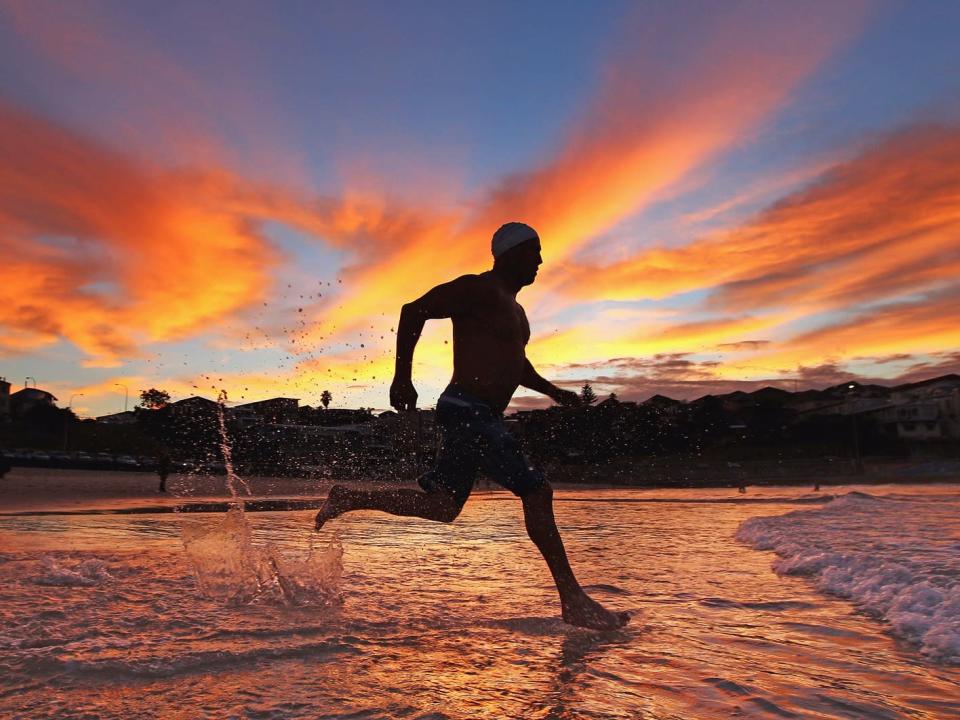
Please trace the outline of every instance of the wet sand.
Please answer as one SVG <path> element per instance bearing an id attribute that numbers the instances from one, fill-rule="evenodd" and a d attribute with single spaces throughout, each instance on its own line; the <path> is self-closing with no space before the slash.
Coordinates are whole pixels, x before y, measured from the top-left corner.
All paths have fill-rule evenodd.
<path id="1" fill-rule="evenodd" d="M 172 474 L 167 478 L 167 493 L 158 492 L 159 478 L 155 473 L 114 471 L 45 469 L 41 468 L 14 468 L 0 483 L 0 511 L 17 511 L 86 508 L 99 501 L 110 503 L 126 501 L 142 504 L 176 503 L 186 499 L 229 499 L 224 476 Z M 332 483 L 331 481 L 290 478 L 263 477 L 246 479 L 255 497 L 288 497 L 295 498 L 324 496 Z"/>
<path id="2" fill-rule="evenodd" d="M 506 492 L 477 493 L 452 525 L 359 512 L 330 524 L 318 538 L 342 543 L 342 576 L 329 590 L 341 599 L 331 604 L 284 602 L 290 594 L 266 593 L 239 605 L 206 596 L 185 545 L 209 530 L 220 535 L 200 552 L 242 571 L 253 544 L 262 553 L 296 561 L 314 539 L 309 512 L 247 513 L 248 529 L 226 526 L 223 514 L 0 516 L 0 715 L 24 717 L 205 717 L 441 719 L 516 718 L 711 720 L 718 717 L 941 718 L 960 716 L 958 667 L 925 658 L 918 645 L 891 635 L 889 626 L 845 599 L 825 594 L 805 576 L 778 575 L 771 567 L 776 556 L 736 540 L 737 529 L 754 516 L 785 517 L 814 541 L 866 537 L 865 546 L 895 545 L 923 557 L 924 537 L 904 535 L 896 513 L 847 512 L 825 513 L 830 496 L 811 498 L 808 489 L 751 488 L 746 499 L 731 490 L 581 490 L 557 492 L 557 517 L 575 568 L 590 592 L 614 609 L 634 612 L 634 621 L 622 631 L 596 634 L 563 624 L 549 573 L 524 532 L 520 504 Z M 101 493 L 120 479 L 71 476 L 47 479 L 46 489 L 80 486 Z M 951 492 L 931 501 L 945 519 L 959 506 L 957 488 L 894 488 L 917 495 Z M 956 519 L 938 521 L 939 535 L 960 539 Z M 144 495 L 113 500 L 122 504 L 153 500 L 147 484 Z M 855 504 L 873 502 L 847 488 Z M 783 523 L 769 520 L 761 529 L 775 532 Z"/>

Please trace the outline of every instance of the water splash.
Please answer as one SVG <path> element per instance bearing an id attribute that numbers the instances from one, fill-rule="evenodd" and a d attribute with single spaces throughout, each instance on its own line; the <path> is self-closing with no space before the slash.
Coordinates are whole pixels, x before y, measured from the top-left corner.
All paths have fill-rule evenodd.
<path id="1" fill-rule="evenodd" d="M 208 524 L 184 525 L 181 530 L 185 551 L 194 570 L 200 592 L 205 596 L 231 604 L 261 603 L 288 606 L 326 606 L 339 602 L 339 586 L 342 573 L 342 547 L 336 538 L 325 549 L 315 548 L 312 535 L 306 554 L 301 559 L 284 553 L 274 545 L 259 547 L 254 544 L 251 529 L 244 510 L 244 502 L 237 491 L 239 485 L 249 497 L 251 488 L 234 470 L 231 447 L 225 421 L 226 391 L 221 390 L 217 401 L 220 444 L 226 470 L 226 483 L 233 502 L 223 521 L 212 527 Z"/>
<path id="2" fill-rule="evenodd" d="M 89 558 L 71 566 L 65 561 L 58 561 L 54 556 L 44 556 L 40 560 L 43 572 L 32 579 L 35 584 L 53 586 L 66 586 L 83 587 L 100 585 L 112 579 L 105 562 L 96 558 Z"/>
<path id="3" fill-rule="evenodd" d="M 220 447 L 226 471 L 227 487 L 233 499 L 238 500 L 237 484 L 241 485 L 247 495 L 252 494 L 249 485 L 235 473 L 232 457 L 232 449 L 227 432 L 225 417 L 225 411 L 227 399 L 227 394 L 226 390 L 221 389 L 217 399 L 217 414 L 220 439 Z"/>
<path id="4" fill-rule="evenodd" d="M 231 604 L 263 603 L 290 606 L 326 606 L 339 602 L 339 587 L 342 570 L 342 548 L 337 540 L 325 548 L 315 548 L 311 542 L 304 558 L 290 557 L 274 545 L 258 547 L 254 544 L 249 523 L 241 507 L 237 505 L 231 508 L 222 522 L 211 528 L 205 524 L 186 526 L 182 532 L 185 549 L 195 572 L 199 589 L 204 596 Z"/>

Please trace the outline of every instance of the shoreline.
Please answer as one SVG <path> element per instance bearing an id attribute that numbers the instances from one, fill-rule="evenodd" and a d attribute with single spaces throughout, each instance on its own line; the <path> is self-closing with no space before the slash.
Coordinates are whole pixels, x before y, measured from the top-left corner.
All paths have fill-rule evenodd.
<path id="1" fill-rule="evenodd" d="M 169 512 L 180 506 L 180 512 L 223 512 L 232 500 L 224 476 L 171 474 L 167 481 L 168 493 L 157 492 L 159 479 L 155 474 L 139 472 L 16 468 L 0 481 L 0 514 L 11 515 L 33 511 L 45 513 L 67 513 L 90 507 L 91 503 L 107 503 L 111 512 L 132 512 L 132 504 L 158 508 L 156 512 Z M 347 479 L 316 479 L 252 476 L 244 479 L 251 493 L 242 497 L 251 510 L 315 509 L 320 505 L 333 484 L 343 483 L 364 488 L 417 488 L 415 481 L 395 482 Z M 766 478 L 742 478 L 747 488 L 810 487 L 818 483 L 823 493 L 835 486 L 960 483 L 960 474 L 898 476 L 867 472 L 857 476 Z M 585 477 L 580 483 L 553 476 L 551 482 L 555 489 L 562 491 L 607 490 L 632 490 L 669 491 L 689 489 L 720 490 L 728 489 L 735 493 L 741 481 L 727 478 L 695 483 L 601 482 Z M 474 495 L 480 495 L 502 490 L 499 486 L 482 479 L 475 484 Z M 196 509 L 207 505 L 207 510 Z"/>

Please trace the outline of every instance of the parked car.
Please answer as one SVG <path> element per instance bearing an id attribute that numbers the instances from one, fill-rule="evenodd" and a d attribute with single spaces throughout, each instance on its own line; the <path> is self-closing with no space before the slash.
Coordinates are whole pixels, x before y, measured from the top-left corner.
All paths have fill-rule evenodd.
<path id="1" fill-rule="evenodd" d="M 116 464 L 124 468 L 135 468 L 139 466 L 137 459 L 132 456 L 128 455 L 118 455 L 115 460 Z"/>

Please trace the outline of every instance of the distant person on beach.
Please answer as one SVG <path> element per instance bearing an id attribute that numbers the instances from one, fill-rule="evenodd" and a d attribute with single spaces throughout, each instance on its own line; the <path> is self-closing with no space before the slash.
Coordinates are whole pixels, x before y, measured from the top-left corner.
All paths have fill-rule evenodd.
<path id="1" fill-rule="evenodd" d="M 165 493 L 166 491 L 166 481 L 170 473 L 171 460 L 168 454 L 164 453 L 158 459 L 156 469 L 160 481 L 159 483 L 158 492 Z"/>
<path id="2" fill-rule="evenodd" d="M 423 491 L 409 489 L 362 491 L 335 485 L 316 517 L 316 529 L 345 512 L 362 509 L 451 523 L 460 513 L 480 469 L 522 500 L 526 531 L 546 560 L 559 592 L 563 619 L 570 624 L 602 630 L 619 628 L 630 619 L 627 613 L 613 613 L 589 597 L 579 584 L 569 564 L 554 517 L 551 487 L 540 470 L 532 466 L 504 425 L 502 414 L 519 385 L 535 390 L 564 405 L 579 404 L 577 393 L 559 388 L 539 375 L 524 354 L 531 332 L 523 309 L 515 300 L 520 289 L 534 282 L 542 259 L 539 235 L 526 224 L 513 222 L 501 226 L 492 237 L 493 268 L 478 275 L 466 275 L 436 287 L 417 300 L 403 306 L 398 326 L 396 369 L 390 392 L 390 404 L 399 412 L 415 411 L 418 395 L 411 381 L 413 351 L 427 319 L 453 319 L 454 365 L 452 380 L 437 402 L 436 417 L 442 441 L 433 468 L 418 479 Z"/>

